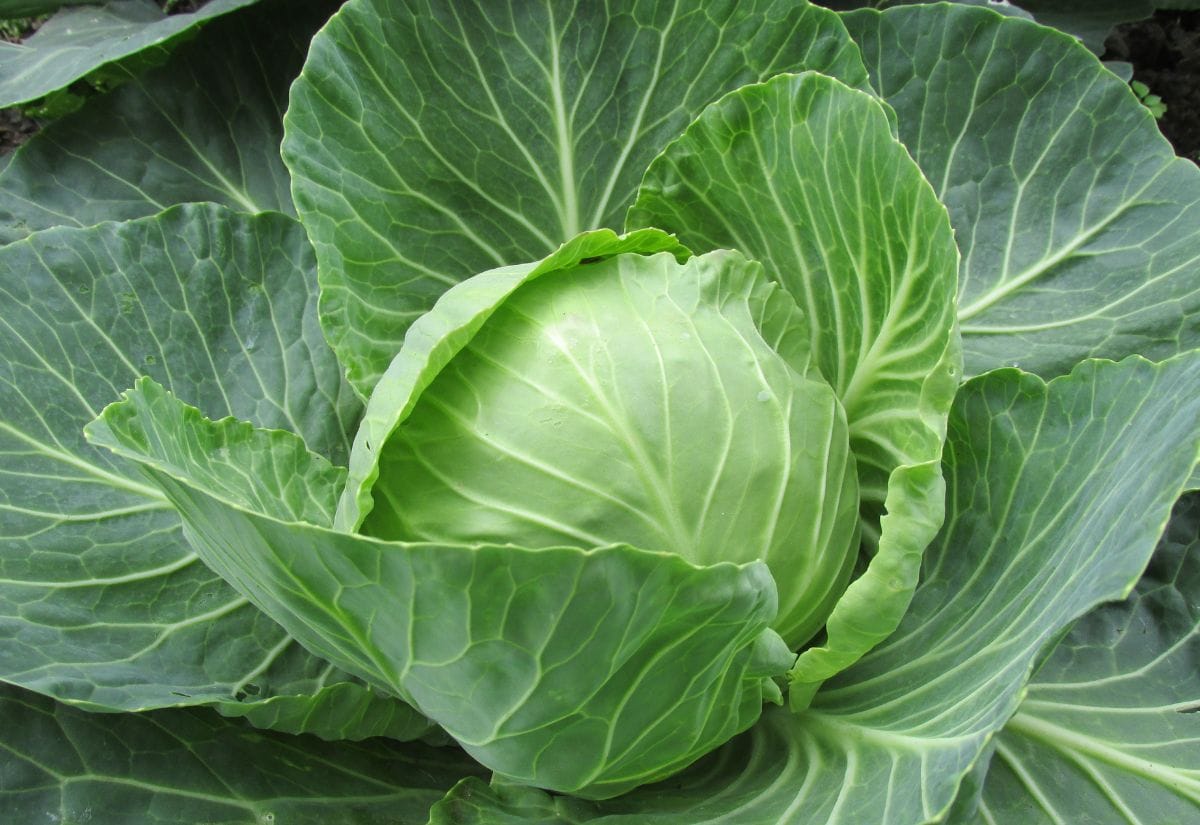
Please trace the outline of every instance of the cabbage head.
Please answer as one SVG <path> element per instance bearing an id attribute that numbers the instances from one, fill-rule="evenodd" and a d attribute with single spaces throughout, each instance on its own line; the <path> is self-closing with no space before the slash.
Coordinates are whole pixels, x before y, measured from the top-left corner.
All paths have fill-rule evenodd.
<path id="1" fill-rule="evenodd" d="M 778 588 L 779 611 L 770 625 L 795 649 L 816 634 L 849 579 L 858 548 L 858 486 L 844 408 L 810 361 L 808 323 L 793 298 L 766 278 L 761 265 L 725 250 L 683 261 L 668 252 L 620 255 L 548 272 L 519 267 L 485 273 L 452 288 L 420 322 L 376 389 L 351 457 L 351 482 L 343 495 L 340 526 L 387 540 L 462 543 L 510 543 L 526 549 L 567 546 L 591 549 L 616 544 L 675 554 L 698 566 L 765 561 Z M 448 319 L 471 318 L 465 327 Z"/>

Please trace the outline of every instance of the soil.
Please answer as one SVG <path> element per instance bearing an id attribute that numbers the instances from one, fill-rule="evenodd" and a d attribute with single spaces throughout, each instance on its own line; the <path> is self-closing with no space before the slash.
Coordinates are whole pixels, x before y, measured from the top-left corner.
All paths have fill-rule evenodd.
<path id="1" fill-rule="evenodd" d="M 0 109 L 0 155 L 8 153 L 24 142 L 38 130 L 38 124 L 32 119 L 28 117 L 17 107 Z"/>
<path id="2" fill-rule="evenodd" d="M 189 13 L 195 11 L 209 0 L 173 0 L 157 0 L 167 14 Z"/>
<path id="3" fill-rule="evenodd" d="M 36 121 L 24 114 L 20 107 L 0 108 L 0 155 L 7 154 L 20 145 L 37 131 L 39 126 Z M 12 25 L 0 30 L 0 40 L 11 42 L 19 42 L 35 32 L 44 18 L 30 18 L 19 21 L 12 21 Z"/>
<path id="4" fill-rule="evenodd" d="M 1105 58 L 1130 62 L 1134 67 L 1134 79 L 1146 84 L 1152 94 L 1160 96 L 1168 109 L 1159 122 L 1160 128 L 1178 154 L 1200 164 L 1200 11 L 1158 11 L 1152 19 L 1120 26 L 1107 41 Z"/>

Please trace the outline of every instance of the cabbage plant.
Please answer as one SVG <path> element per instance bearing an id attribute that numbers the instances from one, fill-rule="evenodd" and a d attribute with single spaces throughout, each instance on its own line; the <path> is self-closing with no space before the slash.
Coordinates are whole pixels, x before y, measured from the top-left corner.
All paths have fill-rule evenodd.
<path id="1" fill-rule="evenodd" d="M 0 801 L 14 817 L 163 822 L 988 822 L 1195 816 L 1195 618 L 1195 465 L 1200 445 L 1199 171 L 1174 156 L 1128 88 L 1067 36 L 965 4 L 835 14 L 803 2 L 587 6 L 350 0 L 308 44 L 304 15 L 263 49 L 271 3 L 221 21 L 167 65 L 49 127 L 0 170 L 4 392 L 0 623 L 4 760 Z M 243 118 L 181 122 L 178 79 L 210 68 Z M 177 159 L 122 157 L 149 133 L 178 148 Z M 290 70 L 253 74 L 248 67 L 305 61 L 278 126 Z M 79 174 L 68 184 L 34 175 L 51 163 Z"/>

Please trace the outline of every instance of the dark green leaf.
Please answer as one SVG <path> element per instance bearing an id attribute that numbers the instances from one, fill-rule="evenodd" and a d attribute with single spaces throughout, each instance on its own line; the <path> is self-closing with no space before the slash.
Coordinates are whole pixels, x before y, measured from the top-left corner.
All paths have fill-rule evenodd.
<path id="1" fill-rule="evenodd" d="M 981 6 L 1001 14 L 1035 20 L 1042 25 L 1053 27 L 1077 37 L 1091 50 L 1097 54 L 1104 53 L 1104 40 L 1119 23 L 1144 19 L 1151 16 L 1155 7 L 1170 7 L 1169 0 L 1074 0 L 969 0 L 950 0 L 965 5 Z M 923 0 L 834 0 L 822 4 L 838 10 L 869 8 L 883 9 L 919 3 Z M 1193 0 L 1175 0 L 1184 4 Z"/>
<path id="2" fill-rule="evenodd" d="M 1036 825 L 1069 822 L 1110 823 L 1186 823 L 1200 819 L 1200 688 L 1196 677 L 1200 670 L 1200 497 L 1193 495 L 1181 501 L 1150 566 L 1131 597 L 1122 603 L 1102 606 L 1081 619 L 1037 673 L 1020 708 L 1001 733 L 984 788 L 979 821 L 985 823 L 1021 822 Z"/>
<path id="3" fill-rule="evenodd" d="M 963 258 L 959 282 L 959 312 L 968 375 L 1010 364 L 1046 377 L 1064 374 L 1085 356 L 1120 358 L 1133 353 L 1161 359 L 1193 347 L 1200 338 L 1200 281 L 1193 276 L 1200 263 L 1200 168 L 1175 156 L 1152 117 L 1128 88 L 1073 39 L 1032 24 L 963 5 L 944 4 L 848 14 L 847 24 L 862 48 L 877 90 L 896 110 L 900 136 L 949 210 Z"/>
<path id="4" fill-rule="evenodd" d="M 58 225 L 89 226 L 105 221 L 144 217 L 183 202 L 214 201 L 241 211 L 292 211 L 288 174 L 278 154 L 288 87 L 300 69 L 309 38 L 330 11 L 330 3 L 313 1 L 296 10 L 280 2 L 270 2 L 207 25 L 195 39 L 181 46 L 164 65 L 135 76 L 109 94 L 92 98 L 80 110 L 49 124 L 16 152 L 9 166 L 0 173 L 0 242 L 9 242 L 38 230 Z"/>
<path id="5" fill-rule="evenodd" d="M 38 31 L 18 45 L 0 42 L 0 107 L 35 100 L 64 87 L 96 70 L 150 49 L 163 49 L 174 39 L 207 20 L 253 3 L 258 0 L 211 0 L 195 12 L 168 16 L 151 0 L 112 0 L 104 5 L 85 5 L 65 8 L 41 26 Z"/>
<path id="6" fill-rule="evenodd" d="M 5 477 L 0 503 L 0 677 L 61 699 L 107 709 L 135 709 L 216 702 L 239 714 L 274 696 L 305 696 L 346 680 L 329 665 L 309 655 L 198 560 L 180 534 L 179 519 L 159 492 L 145 485 L 137 468 L 83 442 L 82 427 L 142 373 L 155 376 L 214 415 L 235 415 L 302 433 L 315 448 L 343 460 L 359 409 L 316 325 L 312 253 L 298 223 L 281 215 L 239 216 L 217 206 L 188 206 L 137 222 L 45 231 L 0 250 L 0 295 L 6 307 L 0 327 L 0 445 Z M 363 693 L 366 729 L 355 734 L 353 713 L 307 722 L 329 737 L 402 732 L 424 724 L 369 705 L 392 700 Z"/>
<path id="7" fill-rule="evenodd" d="M 60 823 L 64 825 L 201 825 L 424 825 L 430 808 L 462 776 L 481 775 L 481 769 L 457 749 L 398 744 L 376 739 L 361 743 L 327 743 L 314 738 L 262 732 L 202 710 L 177 710 L 132 714 L 93 714 L 71 708 L 17 688 L 0 684 L 0 820 L 9 823 Z"/>

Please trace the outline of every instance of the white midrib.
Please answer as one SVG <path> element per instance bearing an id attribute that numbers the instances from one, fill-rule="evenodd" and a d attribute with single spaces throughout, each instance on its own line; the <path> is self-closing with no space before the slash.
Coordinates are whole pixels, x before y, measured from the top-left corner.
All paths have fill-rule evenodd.
<path id="1" fill-rule="evenodd" d="M 551 87 L 558 148 L 560 183 L 563 197 L 561 216 L 564 241 L 577 235 L 580 230 L 579 208 L 575 177 L 572 139 L 563 92 L 560 64 L 559 46 L 557 36 L 558 31 L 551 4 L 548 8 L 550 13 Z"/>
<path id="2" fill-rule="evenodd" d="M 200 176 L 192 173 L 197 180 L 210 184 L 215 181 L 216 188 L 224 192 L 241 210 L 252 213 L 264 211 L 264 207 L 258 205 L 244 189 L 236 185 L 191 137 L 188 131 L 179 123 L 163 107 L 156 107 L 159 113 L 175 131 L 185 146 L 192 152 L 193 156 L 206 172 L 212 176 L 211 181 L 206 181 Z"/>
<path id="3" fill-rule="evenodd" d="M 1200 780 L 1195 771 L 1182 770 L 1169 765 L 1143 758 L 1138 758 L 1117 748 L 1106 742 L 1019 711 L 1006 725 L 1007 732 L 1025 735 L 1057 751 L 1066 753 L 1068 758 L 1084 756 L 1171 789 L 1193 801 L 1200 802 Z"/>
<path id="4" fill-rule="evenodd" d="M 1078 232 L 1070 241 L 1064 243 L 1052 254 L 1047 255 L 1018 274 L 1010 278 L 1002 277 L 998 284 L 967 305 L 960 306 L 958 314 L 960 323 L 967 321 L 1034 281 L 1059 264 L 1071 257 L 1135 206 L 1153 182 L 1157 180 L 1156 174 L 1140 189 L 1091 226 Z M 1015 234 L 1015 230 L 1010 230 L 1010 234 Z M 1008 265 L 1006 260 L 1005 271 Z"/>

